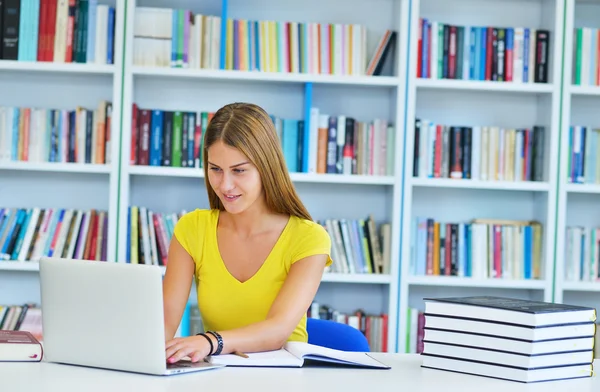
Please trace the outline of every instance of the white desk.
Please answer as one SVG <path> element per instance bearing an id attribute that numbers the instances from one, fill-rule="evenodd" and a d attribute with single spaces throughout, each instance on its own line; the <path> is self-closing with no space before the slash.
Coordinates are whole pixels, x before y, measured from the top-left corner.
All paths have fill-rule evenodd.
<path id="1" fill-rule="evenodd" d="M 378 359 L 391 366 L 392 370 L 373 370 L 317 367 L 292 369 L 288 368 L 224 368 L 195 373 L 167 376 L 142 375 L 115 371 L 49 363 L 0 363 L 0 391 L 15 392 L 25 391 L 46 392 L 138 392 L 166 392 L 238 391 L 283 392 L 342 391 L 378 392 L 391 391 L 426 392 L 460 391 L 465 392 L 522 392 L 564 392 L 571 389 L 580 392 L 600 392 L 600 380 L 598 376 L 584 379 L 525 384 L 422 368 L 419 355 L 387 354 L 372 354 Z"/>

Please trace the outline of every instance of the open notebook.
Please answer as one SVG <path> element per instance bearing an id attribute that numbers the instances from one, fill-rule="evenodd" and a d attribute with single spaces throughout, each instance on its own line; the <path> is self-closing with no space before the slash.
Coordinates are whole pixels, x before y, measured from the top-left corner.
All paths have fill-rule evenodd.
<path id="1" fill-rule="evenodd" d="M 229 366 L 270 367 L 302 367 L 305 360 L 312 360 L 322 362 L 327 362 L 358 367 L 382 369 L 390 369 L 390 367 L 376 360 L 366 353 L 358 352 L 349 352 L 331 349 L 302 342 L 287 342 L 283 348 L 279 350 L 263 352 L 251 353 L 247 354 L 249 358 L 245 358 L 232 354 L 227 354 L 210 357 L 206 360 L 213 364 L 217 364 Z"/>

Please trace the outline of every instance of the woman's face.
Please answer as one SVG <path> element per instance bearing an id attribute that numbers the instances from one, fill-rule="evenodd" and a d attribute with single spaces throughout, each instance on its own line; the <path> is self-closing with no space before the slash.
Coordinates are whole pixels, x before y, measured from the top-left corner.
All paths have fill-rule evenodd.
<path id="1" fill-rule="evenodd" d="M 255 204 L 264 202 L 263 196 L 261 179 L 257 168 L 251 163 L 247 157 L 238 150 L 225 144 L 219 140 L 212 145 L 208 150 L 208 173 L 210 185 L 221 201 L 226 211 L 232 214 L 238 214 L 247 210 Z"/>

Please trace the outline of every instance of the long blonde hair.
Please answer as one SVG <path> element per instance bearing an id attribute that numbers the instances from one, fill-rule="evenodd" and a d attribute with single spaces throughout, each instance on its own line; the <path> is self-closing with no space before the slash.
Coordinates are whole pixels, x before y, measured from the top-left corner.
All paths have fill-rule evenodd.
<path id="1" fill-rule="evenodd" d="M 312 220 L 311 216 L 299 197 L 291 180 L 279 140 L 273 122 L 267 113 L 257 105 L 249 103 L 233 103 L 220 108 L 214 115 L 208 126 L 204 137 L 203 160 L 206 188 L 211 209 L 225 210 L 222 203 L 210 185 L 208 178 L 208 149 L 216 142 L 220 140 L 226 145 L 237 149 L 241 152 L 256 166 L 261 178 L 267 207 L 273 212 L 292 215 L 301 218 Z"/>

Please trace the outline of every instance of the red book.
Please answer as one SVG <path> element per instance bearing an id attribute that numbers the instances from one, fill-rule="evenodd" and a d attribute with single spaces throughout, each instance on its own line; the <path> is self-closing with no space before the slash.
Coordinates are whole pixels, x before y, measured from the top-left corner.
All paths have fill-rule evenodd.
<path id="1" fill-rule="evenodd" d="M 41 344 L 30 332 L 24 331 L 0 330 L 0 362 L 5 361 L 18 362 L 16 361 L 41 362 L 43 355 L 43 349 Z"/>

